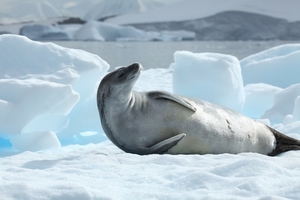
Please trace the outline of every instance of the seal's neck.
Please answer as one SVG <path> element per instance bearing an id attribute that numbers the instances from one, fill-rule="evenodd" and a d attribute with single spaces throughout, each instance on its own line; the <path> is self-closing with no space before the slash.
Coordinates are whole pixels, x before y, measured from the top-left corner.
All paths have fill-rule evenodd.
<path id="1" fill-rule="evenodd" d="M 110 103 L 112 103 L 113 107 L 120 109 L 121 108 L 125 108 L 133 104 L 135 100 L 135 98 L 133 92 L 135 91 L 124 92 L 126 91 L 118 91 L 109 98 L 110 99 Z"/>

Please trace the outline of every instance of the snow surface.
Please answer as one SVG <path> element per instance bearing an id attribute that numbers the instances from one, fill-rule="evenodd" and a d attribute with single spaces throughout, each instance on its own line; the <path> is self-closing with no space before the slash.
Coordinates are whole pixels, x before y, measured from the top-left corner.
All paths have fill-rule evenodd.
<path id="1" fill-rule="evenodd" d="M 97 85 L 108 69 L 108 64 L 99 57 L 80 50 L 68 49 L 49 43 L 34 42 L 22 36 L 2 35 L 0 39 L 0 169 L 0 199 L 34 199 L 39 200 L 88 199 L 298 199 L 300 194 L 300 151 L 292 151 L 273 157 L 252 153 L 209 155 L 156 155 L 140 156 L 122 152 L 103 136 L 95 100 Z M 275 124 L 272 116 L 262 120 L 290 136 L 300 139 L 300 122 L 299 110 L 300 104 L 299 83 L 282 88 L 260 83 L 245 86 L 245 102 L 243 110 L 247 115 L 247 105 L 255 106 L 255 97 L 257 105 L 264 104 L 255 110 L 255 116 L 267 111 L 278 112 L 283 116 Z M 181 68 L 183 76 L 203 73 L 214 72 L 217 77 L 227 68 L 226 84 L 232 76 L 240 86 L 237 76 L 239 67 L 235 58 L 227 55 L 213 54 L 200 55 L 184 52 L 189 56 L 183 57 L 180 51 L 175 54 L 175 65 L 179 59 L 184 64 L 176 66 Z M 174 66 L 167 69 L 151 69 L 143 71 L 135 87 L 138 91 L 159 90 L 173 91 L 172 77 L 176 70 Z M 190 67 L 184 71 L 188 63 L 202 64 L 211 62 L 211 67 Z M 222 85 L 214 89 L 221 92 L 225 89 Z M 229 90 L 237 85 L 228 85 Z M 286 59 L 285 63 L 295 61 Z M 73 146 L 65 144 L 79 143 Z M 221 62 L 214 62 L 217 57 Z M 286 47 L 293 49 L 296 45 Z M 195 91 L 199 87 L 193 85 Z M 247 97 L 251 98 L 247 104 Z"/>
<path id="2" fill-rule="evenodd" d="M 70 199 L 74 200 L 131 199 L 240 199 L 298 199 L 300 183 L 300 152 L 289 152 L 277 157 L 268 157 L 263 155 L 248 153 L 236 155 L 225 154 L 219 155 L 157 155 L 139 156 L 122 152 L 110 143 L 103 143 L 80 146 L 75 145 L 64 147 L 58 151 L 28 152 L 12 155 L 5 155 L 0 158 L 1 166 L 0 183 L 1 199 L 48 200 L 63 200 Z"/>

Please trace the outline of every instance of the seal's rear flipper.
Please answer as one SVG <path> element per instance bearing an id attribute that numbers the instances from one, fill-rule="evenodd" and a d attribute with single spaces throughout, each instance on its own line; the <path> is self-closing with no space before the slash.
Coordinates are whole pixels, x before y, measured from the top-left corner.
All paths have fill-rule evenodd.
<path id="1" fill-rule="evenodd" d="M 162 154 L 166 152 L 177 144 L 180 140 L 186 136 L 186 134 L 182 133 L 177 135 L 162 141 L 152 146 L 148 149 L 150 155 L 151 154 Z"/>
<path id="2" fill-rule="evenodd" d="M 274 135 L 276 139 L 276 146 L 274 150 L 270 153 L 267 155 L 271 156 L 275 156 L 281 153 L 292 150 L 300 150 L 300 140 L 295 139 L 287 136 L 281 133 L 270 127 L 268 127 Z"/>

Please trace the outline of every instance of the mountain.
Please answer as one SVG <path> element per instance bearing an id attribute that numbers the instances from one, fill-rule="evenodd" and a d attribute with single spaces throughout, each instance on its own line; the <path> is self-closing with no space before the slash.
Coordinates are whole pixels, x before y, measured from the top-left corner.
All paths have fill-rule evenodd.
<path id="1" fill-rule="evenodd" d="M 155 9 L 161 6 L 175 2 L 180 0 L 87 0 L 89 1 L 83 0 L 25 0 L 27 1 L 19 0 L 1 0 L 0 13 L 0 24 L 4 24 L 19 23 L 33 21 L 41 21 L 53 18 L 70 17 L 77 17 L 82 19 L 91 20 L 97 20 L 101 18 L 130 13 L 139 13 L 144 12 Z"/>
<path id="2" fill-rule="evenodd" d="M 134 13 L 123 15 L 108 19 L 107 22 L 118 24 L 151 23 L 155 22 L 176 21 L 180 21 L 198 19 L 208 17 L 216 14 L 221 12 L 232 11 L 240 11 L 253 13 L 266 15 L 277 18 L 285 19 L 291 22 L 296 21 L 300 21 L 300 14 L 299 10 L 300 6 L 300 0 L 181 0 L 157 9 L 142 13 Z"/>
<path id="3" fill-rule="evenodd" d="M 205 18 L 175 22 L 159 22 L 136 24 L 131 24 L 131 26 L 148 31 L 171 30 L 185 30 L 195 32 L 197 40 L 273 40 L 277 39 L 284 40 L 300 40 L 300 22 L 289 22 L 284 19 L 280 19 L 264 15 L 237 11 L 225 11 Z"/>
<path id="4" fill-rule="evenodd" d="M 1 0 L 0 13 L 0 24 L 6 24 L 26 22 L 33 21 L 40 21 L 49 19 L 53 18 L 66 17 L 82 17 L 98 3 L 103 0 L 88 0 L 90 1 L 82 0 L 48 0 L 25 0 L 27 1 L 19 0 Z"/>
<path id="5" fill-rule="evenodd" d="M 125 0 L 127 1 L 121 0 L 104 0 L 94 6 L 92 10 L 88 12 L 84 18 L 86 20 L 98 20 L 102 21 L 108 18 L 117 16 L 130 13 L 141 13 L 158 8 L 164 5 L 163 3 L 158 1 L 152 0 Z"/>
<path id="6" fill-rule="evenodd" d="M 116 25 L 131 25 L 144 30 L 153 30 L 157 31 L 166 30 L 183 30 L 195 32 L 198 40 L 271 40 L 275 39 L 296 40 L 300 39 L 300 0 L 191 0 L 88 0 L 28 0 L 24 1 L 18 0 L 1 0 L 0 13 L 0 33 L 19 33 L 20 28 L 26 25 L 33 25 L 53 26 L 53 24 L 66 24 L 62 29 L 67 29 L 68 24 L 81 24 L 91 20 L 97 20 Z M 72 30 L 75 31 L 73 26 Z"/>

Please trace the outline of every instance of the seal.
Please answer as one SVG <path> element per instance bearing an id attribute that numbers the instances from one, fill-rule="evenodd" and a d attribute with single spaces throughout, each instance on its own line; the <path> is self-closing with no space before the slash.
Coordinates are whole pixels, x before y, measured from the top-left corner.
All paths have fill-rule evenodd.
<path id="1" fill-rule="evenodd" d="M 232 110 L 203 100 L 176 95 L 161 91 L 137 92 L 132 89 L 140 74 L 142 67 L 139 63 L 135 63 L 127 67 L 120 68 L 106 75 L 102 80 L 99 86 L 97 94 L 97 102 L 102 128 L 109 139 L 119 148 L 128 153 L 132 153 L 141 155 L 152 154 L 211 154 L 253 152 L 273 156 L 291 150 L 300 150 L 300 141 L 287 136 L 257 121 L 247 117 Z"/>

